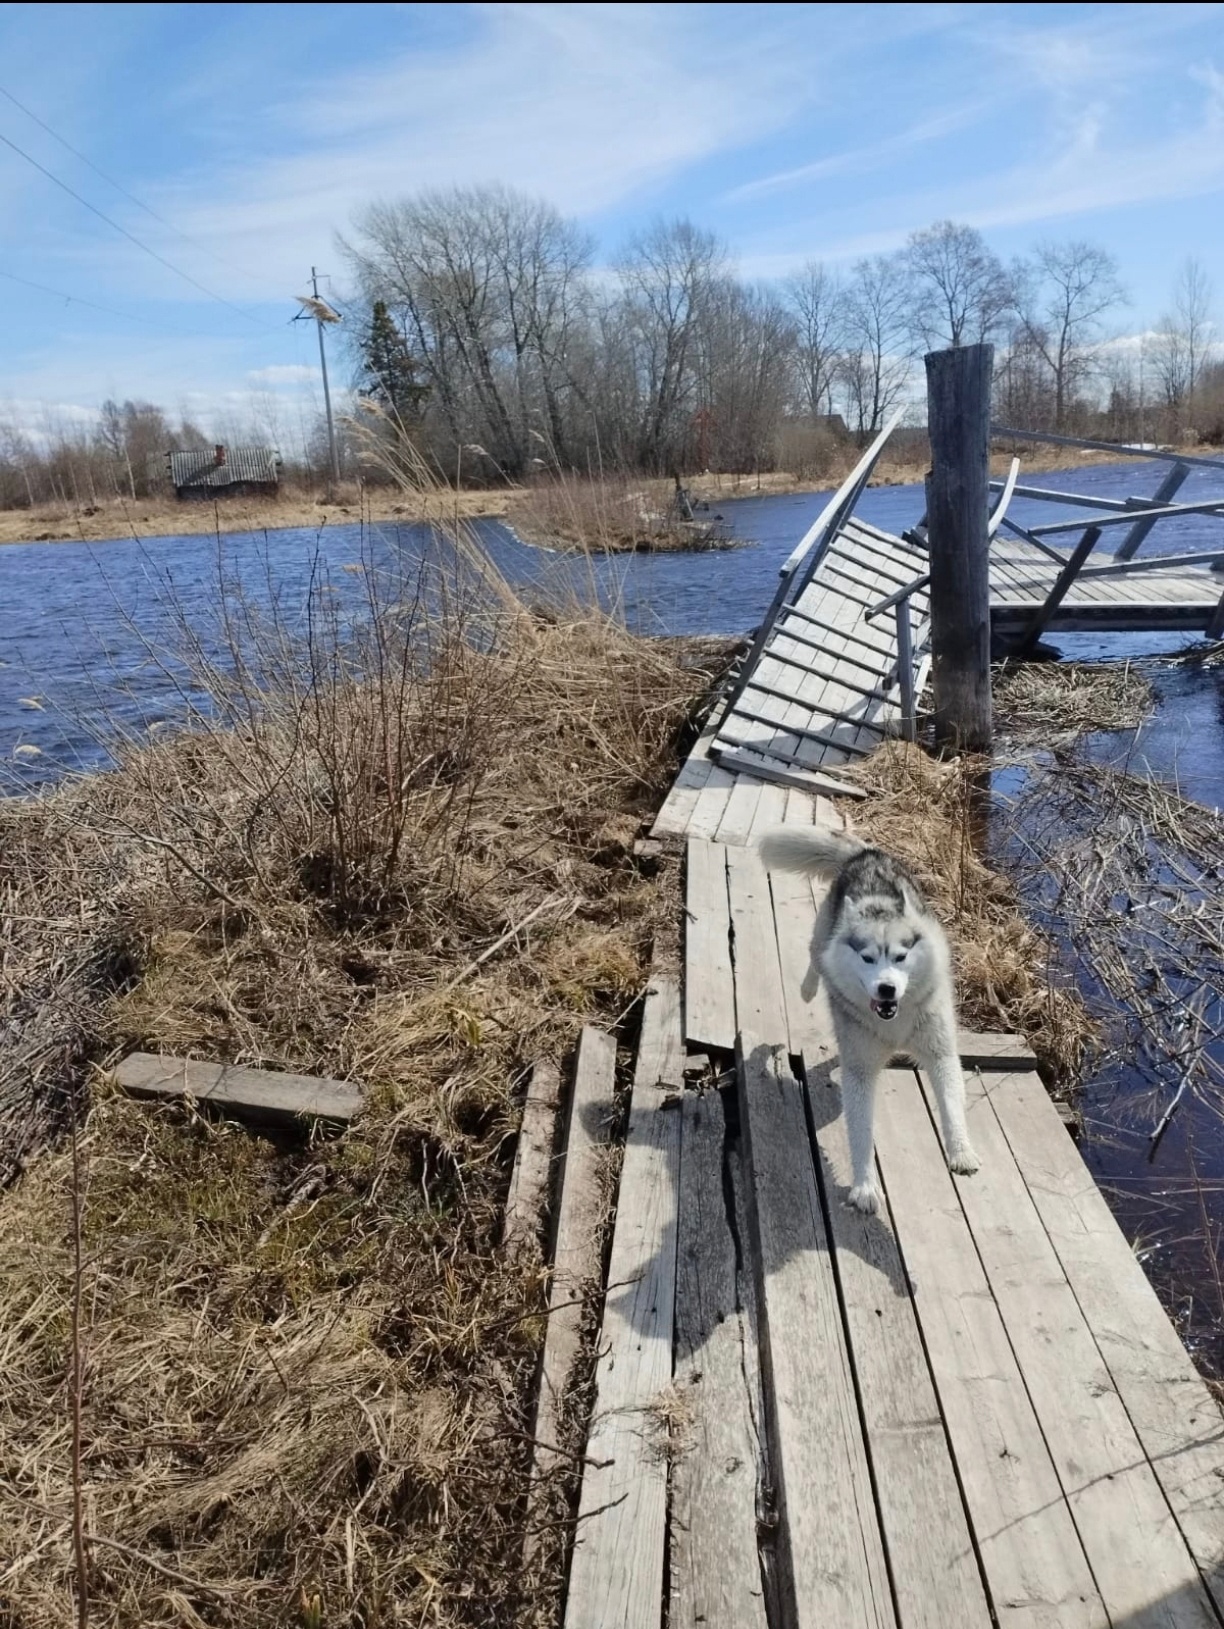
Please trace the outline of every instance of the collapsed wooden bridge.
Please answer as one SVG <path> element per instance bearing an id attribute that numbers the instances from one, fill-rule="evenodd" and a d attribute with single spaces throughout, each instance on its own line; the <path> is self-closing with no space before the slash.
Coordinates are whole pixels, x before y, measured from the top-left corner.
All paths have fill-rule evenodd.
<path id="1" fill-rule="evenodd" d="M 830 1017 L 808 974 L 821 887 L 762 870 L 754 839 L 775 823 L 843 822 L 844 768 L 888 734 L 913 730 L 930 650 L 920 536 L 897 540 L 853 518 L 858 471 L 787 565 L 781 591 L 732 690 L 680 772 L 653 831 L 685 851 L 683 977 L 656 977 L 646 998 L 602 1316 L 596 1384 L 567 1593 L 565 1629 L 950 1629 L 1012 1624 L 1040 1629 L 1203 1629 L 1224 1624 L 1224 1421 L 1086 1168 L 1020 1037 L 962 1035 L 977 1177 L 954 1181 L 945 1167 L 927 1080 L 900 1062 L 883 1080 L 876 1143 L 885 1213 L 868 1219 L 844 1206 L 849 1168 Z M 1046 556 L 1039 539 L 1021 538 L 995 564 L 1000 619 L 1030 634 L 1111 602 Z M 590 1033 L 579 1058 L 578 1159 L 611 1100 L 611 1060 L 604 1040 Z M 1202 627 L 1218 612 L 1219 586 L 1197 562 L 1133 578 L 1179 585 Z M 576 1282 L 559 1257 L 553 1303 L 572 1304 Z M 555 1418 L 547 1349 L 542 1416 Z"/>

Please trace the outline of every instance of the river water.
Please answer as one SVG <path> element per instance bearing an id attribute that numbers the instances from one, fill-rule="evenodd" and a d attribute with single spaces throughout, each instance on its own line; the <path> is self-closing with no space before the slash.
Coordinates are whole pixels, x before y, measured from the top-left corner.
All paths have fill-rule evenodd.
<path id="1" fill-rule="evenodd" d="M 0 791 L 31 789 L 61 775 L 103 766 L 116 724 L 132 735 L 173 724 L 195 696 L 178 656 L 185 622 L 207 643 L 215 636 L 219 573 L 240 585 L 249 603 L 276 606 L 287 626 L 303 618 L 313 584 L 360 616 L 364 566 L 400 571 L 429 546 L 419 528 L 342 526 L 227 537 L 186 536 L 112 542 L 14 545 L 0 548 Z M 1188 1095 L 1152 1160 L 1148 1134 L 1162 1106 L 1147 1080 L 1115 1049 L 1089 1073 L 1080 1096 L 1085 1157 L 1205 1372 L 1224 1378 L 1224 1309 L 1218 1289 L 1224 1222 L 1224 1120 L 1207 1093 Z M 525 546 L 496 521 L 475 526 L 498 569 L 515 584 L 544 598 L 564 587 L 620 609 L 630 627 L 653 634 L 743 634 L 755 623 L 776 590 L 778 567 L 823 506 L 824 494 L 732 497 L 712 506 L 749 546 L 729 551 L 609 557 L 591 566 Z M 1181 635 L 1070 635 L 1051 640 L 1068 659 L 1141 659 L 1154 685 L 1157 711 L 1139 733 L 1089 738 L 1082 751 L 1176 783 L 1184 795 L 1217 810 L 1224 799 L 1224 668 L 1169 667 L 1158 660 L 1187 643 Z M 1161 471 L 1136 462 L 1063 471 L 1040 480 L 1048 488 L 1110 496 L 1151 495 Z M 1224 519 L 1188 517 L 1159 525 L 1144 545 L 1145 555 L 1224 547 Z M 895 533 L 918 521 L 924 504 L 920 486 L 869 489 L 859 507 L 864 518 Z M 1016 501 L 1012 512 L 1018 521 L 1087 518 L 1087 511 Z M 1195 470 L 1178 494 L 1181 502 L 1212 496 L 1221 489 L 1212 471 Z M 1000 790 L 1012 795 L 1024 773 L 1011 768 L 998 775 Z M 1026 904 L 1040 918 L 1045 903 L 1035 892 Z M 1125 528 L 1118 528 L 1098 548 L 1107 551 Z"/>

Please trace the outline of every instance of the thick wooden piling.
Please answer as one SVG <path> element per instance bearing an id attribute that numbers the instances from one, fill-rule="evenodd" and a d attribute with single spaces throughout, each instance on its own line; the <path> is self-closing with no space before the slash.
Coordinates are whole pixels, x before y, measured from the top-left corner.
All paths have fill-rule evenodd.
<path id="1" fill-rule="evenodd" d="M 988 751 L 992 741 L 990 666 L 991 629 L 988 542 L 990 402 L 993 346 L 983 344 L 934 352 L 925 357 L 928 387 L 928 419 L 932 464 L 927 483 L 932 669 L 935 732 L 937 744 L 967 751 Z"/>

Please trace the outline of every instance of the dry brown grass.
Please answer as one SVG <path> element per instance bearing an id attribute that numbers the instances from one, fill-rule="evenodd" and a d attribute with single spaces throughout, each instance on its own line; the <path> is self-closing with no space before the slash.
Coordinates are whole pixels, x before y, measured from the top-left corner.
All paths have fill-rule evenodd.
<path id="1" fill-rule="evenodd" d="M 948 933 L 956 968 L 962 1021 L 969 1029 L 1017 1031 L 1028 1039 L 1049 1082 L 1060 1092 L 1069 1092 L 1078 1080 L 1094 1032 L 1078 994 L 1056 971 L 1054 947 L 1023 916 L 1014 887 L 985 860 L 989 802 L 987 764 L 968 758 L 940 762 L 904 742 L 888 742 L 852 774 L 870 793 L 869 800 L 853 809 L 858 832 L 903 859 L 914 871 Z"/>
<path id="2" fill-rule="evenodd" d="M 683 520 L 675 508 L 673 487 L 664 481 L 610 476 L 585 480 L 560 475 L 539 482 L 509 502 L 506 519 L 524 541 L 541 546 L 584 552 L 651 552 L 700 551 L 741 546 L 715 516 L 699 508 L 695 520 Z"/>
<path id="3" fill-rule="evenodd" d="M 1085 731 L 1136 730 L 1151 713 L 1155 704 L 1150 683 L 1143 670 L 1129 663 L 1049 662 L 1005 664 L 993 675 L 993 696 L 996 727 L 1017 740 L 1049 743 L 1056 735 L 1077 737 Z"/>
<path id="4" fill-rule="evenodd" d="M 78 1103 L 83 1196 L 81 1498 L 92 1626 L 505 1625 L 545 1622 L 554 1599 L 561 1529 L 546 1530 L 528 1574 L 521 1566 L 527 1398 L 541 1328 L 539 1271 L 507 1261 L 495 1244 L 525 1067 L 536 1056 L 562 1057 L 585 1019 L 616 1025 L 640 990 L 657 923 L 676 910 L 668 879 L 643 876 L 631 845 L 672 771 L 674 737 L 711 670 L 680 645 L 634 639 L 610 621 L 561 609 L 532 616 L 493 579 L 371 585 L 368 612 L 346 623 L 323 588 L 301 637 L 224 599 L 229 655 L 219 667 L 189 649 L 215 710 L 175 740 L 123 747 L 120 768 L 27 802 L 1 805 L 5 1051 L 0 1058 L 4 1127 L 35 1126 L 24 1156 Z M 72 1157 L 62 1146 L 35 1158 L 0 1205 L 0 1624 L 57 1629 L 73 1620 Z M 80 1091 L 87 1068 L 132 1047 L 362 1079 L 367 1109 L 344 1136 L 268 1137 L 179 1108 L 127 1101 L 96 1076 L 87 1102 Z M 545 898 L 555 901 L 497 955 L 468 968 Z"/>

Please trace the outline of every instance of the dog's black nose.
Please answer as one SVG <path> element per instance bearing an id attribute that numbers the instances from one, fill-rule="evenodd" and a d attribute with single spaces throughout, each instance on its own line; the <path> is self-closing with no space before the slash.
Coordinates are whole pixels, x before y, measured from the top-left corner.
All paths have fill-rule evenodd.
<path id="1" fill-rule="evenodd" d="M 895 998 L 895 986 L 888 983 L 881 983 L 878 987 L 878 998 L 883 1002 L 892 1002 Z"/>

